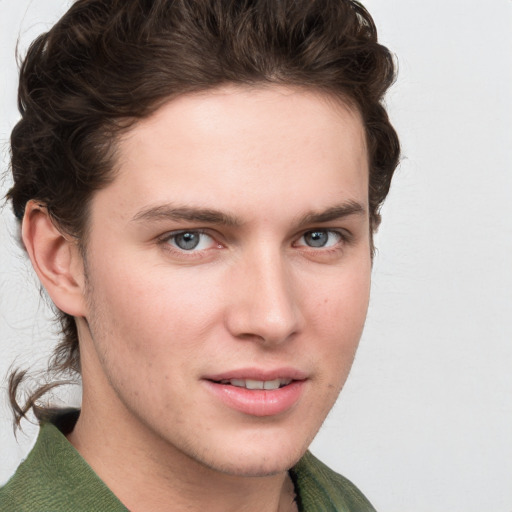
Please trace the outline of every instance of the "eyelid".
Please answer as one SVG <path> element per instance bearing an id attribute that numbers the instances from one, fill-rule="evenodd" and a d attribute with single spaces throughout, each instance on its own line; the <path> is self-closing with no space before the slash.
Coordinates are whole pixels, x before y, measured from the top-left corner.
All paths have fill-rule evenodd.
<path id="1" fill-rule="evenodd" d="M 214 248 L 220 248 L 222 244 L 212 235 L 210 231 L 203 228 L 195 228 L 193 229 L 179 229 L 167 232 L 156 239 L 158 243 L 165 247 L 166 250 L 173 253 L 190 257 L 195 254 L 199 254 Z M 200 249 L 196 249 L 194 248 L 189 250 L 183 249 L 169 243 L 173 238 L 186 233 L 194 233 L 206 236 L 211 239 L 211 247 Z"/>
<path id="2" fill-rule="evenodd" d="M 331 250 L 336 249 L 339 245 L 343 245 L 351 242 L 353 237 L 352 234 L 345 229 L 337 228 L 319 227 L 317 228 L 311 228 L 301 232 L 299 236 L 295 240 L 294 245 L 317 251 L 322 250 Z M 304 244 L 296 243 L 309 233 L 313 233 L 315 232 L 320 232 L 333 233 L 340 238 L 339 239 L 338 243 L 325 247 L 315 247 Z"/>

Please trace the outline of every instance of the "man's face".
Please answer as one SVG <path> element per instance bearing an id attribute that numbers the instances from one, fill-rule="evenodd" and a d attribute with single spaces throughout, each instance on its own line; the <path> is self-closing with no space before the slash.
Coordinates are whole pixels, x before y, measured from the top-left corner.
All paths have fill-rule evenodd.
<path id="1" fill-rule="evenodd" d="M 85 410 L 93 411 L 96 419 L 112 424 L 121 437 L 147 455 L 169 461 L 179 456 L 183 461 L 238 475 L 259 475 L 287 470 L 304 453 L 334 403 L 346 379 L 363 328 L 369 296 L 371 266 L 368 209 L 368 167 L 363 127 L 359 115 L 334 99 L 311 92 L 274 86 L 265 88 L 225 88 L 175 99 L 135 126 L 118 146 L 118 174 L 113 182 L 93 197 L 86 262 L 88 307 L 83 319 L 79 319 Z"/>

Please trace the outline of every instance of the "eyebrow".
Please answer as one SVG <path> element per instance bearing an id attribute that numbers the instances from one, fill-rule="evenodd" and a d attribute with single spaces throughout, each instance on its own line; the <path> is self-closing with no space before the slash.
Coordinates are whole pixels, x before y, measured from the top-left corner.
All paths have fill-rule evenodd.
<path id="1" fill-rule="evenodd" d="M 198 222 L 212 224 L 236 227 L 242 224 L 240 220 L 229 214 L 212 209 L 189 207 L 184 206 L 180 207 L 174 207 L 171 205 L 163 205 L 152 207 L 142 210 L 131 219 L 136 222 L 166 220 Z"/>
<path id="2" fill-rule="evenodd" d="M 355 201 L 350 200 L 344 203 L 329 208 L 323 211 L 317 212 L 310 212 L 300 218 L 297 223 L 299 225 L 319 224 L 336 220 L 346 217 L 355 215 L 359 216 L 363 216 L 367 213 L 365 207 L 361 204 Z"/>
<path id="3" fill-rule="evenodd" d="M 232 227 L 239 227 L 244 223 L 235 216 L 230 214 L 213 209 L 182 206 L 176 207 L 170 204 L 166 204 L 158 206 L 146 208 L 136 214 L 131 221 L 138 222 L 166 220 L 183 221 L 204 223 Z M 299 226 L 324 223 L 354 215 L 363 216 L 366 214 L 366 209 L 358 202 L 349 200 L 339 205 L 333 206 L 325 210 L 317 212 L 309 212 L 298 219 L 295 224 Z"/>

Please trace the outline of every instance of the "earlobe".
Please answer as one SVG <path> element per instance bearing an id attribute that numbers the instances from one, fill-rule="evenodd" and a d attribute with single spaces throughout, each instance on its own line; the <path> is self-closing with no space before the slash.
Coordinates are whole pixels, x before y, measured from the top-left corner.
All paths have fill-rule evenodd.
<path id="1" fill-rule="evenodd" d="M 86 303 L 85 298 L 83 260 L 76 242 L 59 230 L 55 225 L 44 206 L 34 201 L 29 201 L 26 207 L 22 225 L 22 239 L 31 261 L 32 265 L 42 284 L 55 305 L 63 312 L 76 317 L 85 316 L 86 312 L 85 307 Z"/>

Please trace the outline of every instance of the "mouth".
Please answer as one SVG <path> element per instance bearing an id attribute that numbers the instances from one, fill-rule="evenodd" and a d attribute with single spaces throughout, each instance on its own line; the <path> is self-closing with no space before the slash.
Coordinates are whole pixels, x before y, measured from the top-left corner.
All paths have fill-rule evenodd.
<path id="1" fill-rule="evenodd" d="M 290 378 L 278 378 L 271 380 L 264 380 L 242 379 L 224 379 L 217 382 L 218 384 L 229 385 L 250 390 L 276 390 L 288 385 L 294 380 Z"/>
<path id="2" fill-rule="evenodd" d="M 287 369 L 270 372 L 251 370 L 243 370 L 231 372 L 223 375 L 211 376 L 203 381 L 210 392 L 215 398 L 228 407 L 246 415 L 255 416 L 276 416 L 292 409 L 300 400 L 307 385 L 307 375 L 299 371 Z"/>

